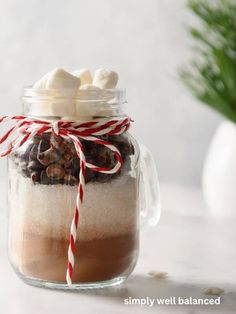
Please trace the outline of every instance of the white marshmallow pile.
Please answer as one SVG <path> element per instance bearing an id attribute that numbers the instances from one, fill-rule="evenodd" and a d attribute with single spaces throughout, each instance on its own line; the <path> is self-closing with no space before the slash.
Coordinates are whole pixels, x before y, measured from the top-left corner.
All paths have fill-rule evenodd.
<path id="1" fill-rule="evenodd" d="M 63 118 L 68 119 L 83 116 L 89 116 L 98 114 L 100 112 L 94 112 L 94 108 L 92 108 L 95 103 L 94 100 L 101 98 L 103 90 L 112 90 L 116 88 L 118 81 L 118 74 L 114 71 L 103 68 L 96 70 L 93 77 L 89 69 L 79 69 L 70 73 L 60 68 L 56 68 L 45 75 L 33 85 L 33 88 L 40 93 L 43 89 L 48 91 L 49 99 L 31 104 L 30 115 L 53 116 L 65 117 Z M 86 94 L 88 90 L 88 97 L 85 102 L 76 100 L 76 96 L 81 91 Z M 55 100 L 50 100 L 50 92 L 53 96 L 58 90 L 60 97 Z M 92 98 L 91 102 L 89 102 L 89 94 Z"/>

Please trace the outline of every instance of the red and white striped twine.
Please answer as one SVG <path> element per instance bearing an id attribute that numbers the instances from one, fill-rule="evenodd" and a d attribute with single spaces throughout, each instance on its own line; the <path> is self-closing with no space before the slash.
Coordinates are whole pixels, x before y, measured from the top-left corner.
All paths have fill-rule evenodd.
<path id="1" fill-rule="evenodd" d="M 125 132 L 129 129 L 132 120 L 130 118 L 126 117 L 120 119 L 115 118 L 111 119 L 107 118 L 88 121 L 81 123 L 70 121 L 59 120 L 52 122 L 44 120 L 35 119 L 24 116 L 4 116 L 0 118 L 0 123 L 4 123 L 8 121 L 13 121 L 14 125 L 0 138 L 0 145 L 5 142 L 8 138 L 14 134 L 16 134 L 15 138 L 11 140 L 10 144 L 6 150 L 0 153 L 0 156 L 3 157 L 11 154 L 26 142 L 31 140 L 35 136 L 51 132 L 57 136 L 68 140 L 69 139 L 73 142 L 80 164 L 79 181 L 76 200 L 76 204 L 70 231 L 66 280 L 68 285 L 72 285 L 72 281 L 75 259 L 74 261 L 76 239 L 79 220 L 79 210 L 83 202 L 85 179 L 85 173 L 86 167 L 90 168 L 92 171 L 109 174 L 117 173 L 121 167 L 122 163 L 122 158 L 118 149 L 110 143 L 97 137 L 103 135 L 119 135 Z M 90 141 L 108 148 L 113 152 L 116 160 L 116 165 L 112 168 L 100 167 L 86 161 L 82 144 L 80 139 Z"/>

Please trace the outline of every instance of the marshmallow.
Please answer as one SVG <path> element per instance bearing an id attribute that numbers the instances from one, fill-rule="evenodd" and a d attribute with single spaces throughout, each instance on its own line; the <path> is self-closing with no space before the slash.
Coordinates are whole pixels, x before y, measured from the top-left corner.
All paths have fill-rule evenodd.
<path id="1" fill-rule="evenodd" d="M 30 114 L 34 115 L 49 116 L 70 116 L 75 115 L 75 102 L 73 98 L 77 93 L 78 89 L 80 86 L 80 79 L 73 75 L 60 68 L 57 68 L 52 71 L 48 73 L 42 78 L 34 84 L 34 88 L 45 89 L 49 91 L 48 99 L 35 104 L 31 106 Z M 54 100 L 54 98 L 50 96 L 50 90 L 54 90 L 58 91 L 58 99 Z M 54 96 L 54 94 L 51 95 Z"/>
<path id="2" fill-rule="evenodd" d="M 51 103 L 46 101 L 42 101 L 40 102 L 32 102 L 29 109 L 29 115 L 36 116 L 43 116 L 41 117 L 50 116 L 50 117 L 52 116 L 51 107 Z"/>
<path id="3" fill-rule="evenodd" d="M 85 84 L 81 86 L 80 89 L 81 90 L 95 90 L 93 91 L 98 90 L 96 91 L 101 90 L 100 88 L 92 84 Z"/>
<path id="4" fill-rule="evenodd" d="M 97 86 L 103 89 L 113 89 L 116 87 L 118 80 L 118 75 L 116 72 L 103 68 L 101 69 L 96 70 L 93 81 L 93 85 Z"/>
<path id="5" fill-rule="evenodd" d="M 76 102 L 63 99 L 61 100 L 52 101 L 48 100 L 42 101 L 36 103 L 32 103 L 30 107 L 29 114 L 33 116 L 40 116 L 44 117 L 47 116 L 52 117 L 73 116 L 75 115 L 75 103 Z"/>
<path id="6" fill-rule="evenodd" d="M 49 72 L 46 74 L 39 80 L 33 85 L 33 88 L 40 89 L 46 89 L 46 84 L 51 73 L 52 72 Z"/>
<path id="7" fill-rule="evenodd" d="M 87 84 L 91 84 L 93 79 L 92 78 L 91 71 L 90 73 L 89 69 L 79 69 L 81 70 L 76 70 L 72 72 L 72 74 L 80 79 L 81 83 L 81 85 Z"/>
<path id="8" fill-rule="evenodd" d="M 63 90 L 67 89 L 74 94 L 76 94 L 78 89 L 79 88 L 81 83 L 79 78 L 69 73 L 62 69 L 58 68 L 56 68 L 56 69 L 52 71 L 48 77 L 46 84 L 46 88 L 49 89 L 63 89 Z"/>
<path id="9" fill-rule="evenodd" d="M 100 91 L 101 93 L 101 89 L 98 87 L 91 84 L 85 84 L 80 87 L 79 91 L 86 91 L 82 95 L 84 96 L 76 102 L 76 115 L 81 117 L 85 117 L 86 116 L 91 118 L 93 115 L 93 113 L 96 113 L 97 109 L 97 107 L 100 105 L 95 102 L 94 103 L 94 99 L 99 99 L 101 96 Z M 86 93 L 87 90 L 89 92 L 87 93 Z"/>
<path id="10" fill-rule="evenodd" d="M 71 100 L 67 100 L 66 99 L 62 100 L 57 100 L 56 102 L 52 102 L 50 105 L 51 109 L 51 115 L 54 116 L 59 116 L 57 117 L 66 116 L 71 116 L 75 115 L 75 102 Z"/>

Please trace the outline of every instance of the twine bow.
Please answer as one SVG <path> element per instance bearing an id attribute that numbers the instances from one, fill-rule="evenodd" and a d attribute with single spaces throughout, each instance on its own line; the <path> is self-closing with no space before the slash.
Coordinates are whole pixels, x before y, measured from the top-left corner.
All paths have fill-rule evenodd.
<path id="1" fill-rule="evenodd" d="M 130 118 L 126 117 L 119 119 L 99 119 L 80 123 L 72 121 L 57 120 L 52 122 L 44 120 L 35 119 L 24 116 L 4 116 L 0 118 L 0 124 L 9 121 L 13 121 L 14 125 L 0 138 L 0 145 L 13 135 L 16 134 L 15 138 L 12 139 L 6 151 L 0 152 L 0 156 L 3 157 L 10 155 L 25 143 L 30 140 L 35 136 L 45 133 L 52 133 L 59 137 L 63 138 L 67 140 L 71 140 L 75 148 L 80 164 L 79 177 L 79 181 L 76 200 L 76 204 L 71 225 L 68 252 L 66 279 L 68 285 L 72 285 L 72 279 L 75 260 L 74 262 L 75 247 L 79 218 L 79 209 L 83 202 L 85 181 L 85 171 L 87 167 L 93 171 L 108 174 L 112 174 L 116 173 L 120 170 L 122 163 L 122 158 L 118 149 L 110 143 L 97 137 L 97 136 L 108 135 L 119 135 L 125 132 L 129 129 L 132 120 Z M 108 148 L 113 152 L 116 162 L 114 168 L 100 167 L 86 161 L 83 147 L 81 140 L 90 141 Z"/>

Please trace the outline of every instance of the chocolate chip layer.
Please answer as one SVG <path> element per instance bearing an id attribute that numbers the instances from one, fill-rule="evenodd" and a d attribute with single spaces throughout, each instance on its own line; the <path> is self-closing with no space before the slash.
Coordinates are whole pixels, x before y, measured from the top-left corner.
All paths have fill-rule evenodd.
<path id="1" fill-rule="evenodd" d="M 27 143 L 27 147 L 24 151 L 20 149 L 13 154 L 12 159 L 18 168 L 20 173 L 29 178 L 35 183 L 47 185 L 54 184 L 64 184 L 73 186 L 79 184 L 79 179 L 80 163 L 75 150 L 74 146 L 72 142 L 58 137 L 51 133 L 47 133 L 39 136 L 35 136 L 31 142 Z M 81 140 L 82 143 L 87 162 L 91 163 L 100 167 L 105 167 L 112 168 L 117 163 L 113 152 L 104 146 L 96 144 L 92 142 Z M 125 167 L 125 172 L 130 170 L 130 156 L 134 154 L 134 147 L 126 135 L 105 136 L 100 136 L 99 138 L 107 141 L 117 147 L 121 154 L 124 163 L 122 168 Z M 118 173 L 114 174 L 106 174 L 92 171 L 86 167 L 86 171 L 85 182 L 107 182 L 115 178 L 121 174 L 122 170 Z"/>

